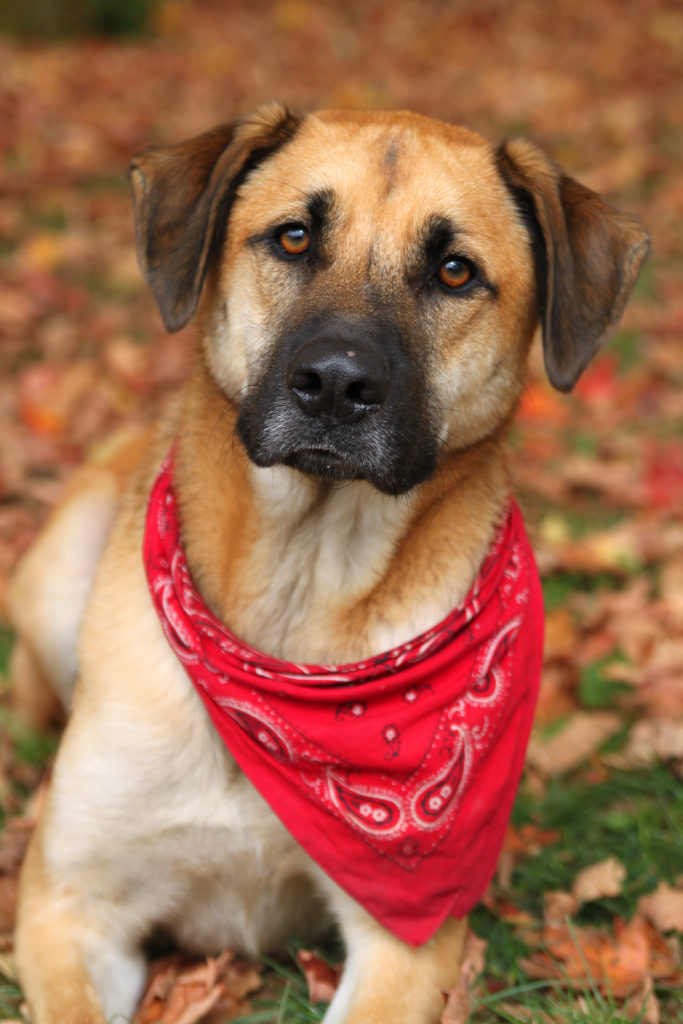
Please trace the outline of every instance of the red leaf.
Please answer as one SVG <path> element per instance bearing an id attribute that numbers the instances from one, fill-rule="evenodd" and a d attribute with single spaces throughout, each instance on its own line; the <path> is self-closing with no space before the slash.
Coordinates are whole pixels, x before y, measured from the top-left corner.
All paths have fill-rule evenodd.
<path id="1" fill-rule="evenodd" d="M 311 1003 L 330 1002 L 338 986 L 342 971 L 342 967 L 332 967 L 312 952 L 307 950 L 298 950 L 297 959 L 306 979 L 309 993 L 309 999 Z"/>

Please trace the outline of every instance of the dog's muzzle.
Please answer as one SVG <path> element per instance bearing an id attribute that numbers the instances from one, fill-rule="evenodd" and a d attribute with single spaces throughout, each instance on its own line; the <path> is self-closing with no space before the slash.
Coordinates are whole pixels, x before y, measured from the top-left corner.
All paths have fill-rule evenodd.
<path id="1" fill-rule="evenodd" d="M 334 318 L 315 319 L 282 340 L 265 374 L 242 402 L 237 429 L 251 459 L 259 466 L 285 464 L 317 478 L 341 481 L 364 479 L 384 493 L 402 494 L 432 474 L 436 463 L 437 443 L 428 410 L 422 374 L 396 325 Z"/>

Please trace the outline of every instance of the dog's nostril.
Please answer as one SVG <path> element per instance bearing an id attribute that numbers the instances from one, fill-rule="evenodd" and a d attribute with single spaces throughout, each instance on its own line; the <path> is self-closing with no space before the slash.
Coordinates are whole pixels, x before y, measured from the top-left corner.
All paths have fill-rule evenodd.
<path id="1" fill-rule="evenodd" d="M 381 404 L 386 396 L 387 387 L 385 381 L 373 380 L 359 380 L 351 383 L 346 390 L 346 397 L 353 403 L 359 406 L 364 406 L 369 407 Z"/>
<path id="2" fill-rule="evenodd" d="M 321 378 L 316 372 L 308 370 L 297 370 L 293 374 L 290 380 L 290 386 L 295 392 L 314 397 L 321 393 L 323 386 Z"/>

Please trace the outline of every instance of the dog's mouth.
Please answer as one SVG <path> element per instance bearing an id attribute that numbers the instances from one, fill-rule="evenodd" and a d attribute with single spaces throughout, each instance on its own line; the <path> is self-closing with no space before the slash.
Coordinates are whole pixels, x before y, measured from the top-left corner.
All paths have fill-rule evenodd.
<path id="1" fill-rule="evenodd" d="M 252 462 L 261 467 L 284 465 L 322 482 L 348 483 L 364 480 L 383 493 L 397 495 L 404 493 L 434 473 L 437 455 L 435 432 L 423 424 L 413 422 L 405 409 L 400 416 L 394 408 L 366 417 L 356 424 L 340 424 L 326 429 L 301 413 L 282 391 L 264 388 L 257 397 L 261 401 L 246 402 L 241 409 L 237 429 Z"/>
<path id="2" fill-rule="evenodd" d="M 327 479 L 339 481 L 361 479 L 364 475 L 356 460 L 330 447 L 319 447 L 303 447 L 289 453 L 281 459 L 284 464 L 306 474 L 322 479 Z"/>

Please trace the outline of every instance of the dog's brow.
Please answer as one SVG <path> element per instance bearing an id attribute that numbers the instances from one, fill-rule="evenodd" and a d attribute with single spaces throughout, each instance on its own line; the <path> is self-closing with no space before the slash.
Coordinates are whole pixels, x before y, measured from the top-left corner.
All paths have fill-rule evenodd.
<path id="1" fill-rule="evenodd" d="M 442 257 L 455 242 L 460 233 L 456 225 L 446 217 L 436 215 L 428 220 L 424 228 L 422 244 L 427 263 L 431 263 Z"/>
<path id="2" fill-rule="evenodd" d="M 312 225 L 316 228 L 320 229 L 325 223 L 329 221 L 332 210 L 334 206 L 334 195 L 332 191 L 327 189 L 314 192 L 307 199 L 306 206 L 310 216 Z"/>
<path id="3" fill-rule="evenodd" d="M 308 214 L 310 225 L 319 235 L 329 222 L 333 213 L 335 202 L 334 193 L 330 190 L 322 189 L 314 192 L 307 196 L 300 196 L 299 201 Z M 250 236 L 247 241 L 250 246 L 257 246 L 269 239 L 275 226 L 288 220 L 295 221 L 302 219 L 300 215 L 293 211 L 289 216 L 284 215 L 278 218 L 276 223 L 272 224 L 264 230 L 257 232 Z"/>
<path id="4" fill-rule="evenodd" d="M 418 243 L 418 274 L 424 266 L 429 270 L 433 270 L 438 263 L 451 252 L 465 248 L 465 254 L 477 266 L 479 283 L 490 292 L 495 299 L 498 295 L 498 289 L 496 284 L 491 280 L 486 272 L 481 260 L 469 252 L 470 247 L 466 245 L 466 232 L 447 216 L 436 214 L 427 220 L 423 227 Z"/>

